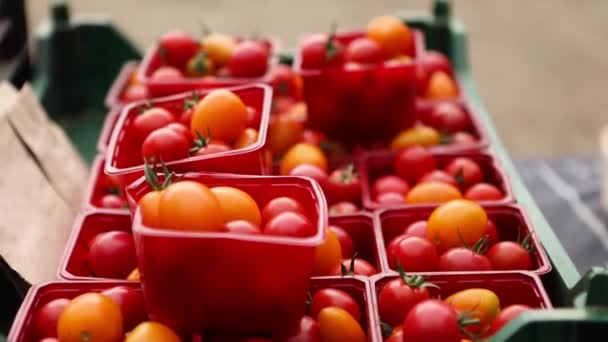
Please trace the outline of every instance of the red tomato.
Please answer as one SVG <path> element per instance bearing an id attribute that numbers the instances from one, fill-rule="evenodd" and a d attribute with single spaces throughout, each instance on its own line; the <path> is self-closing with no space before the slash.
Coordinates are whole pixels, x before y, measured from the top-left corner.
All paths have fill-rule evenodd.
<path id="1" fill-rule="evenodd" d="M 268 202 L 263 208 L 261 212 L 263 222 L 268 222 L 273 218 L 285 212 L 291 212 L 298 213 L 304 215 L 306 214 L 304 209 L 300 203 L 293 199 L 289 197 L 277 197 Z"/>
<path id="2" fill-rule="evenodd" d="M 403 234 L 413 236 L 417 236 L 421 238 L 426 238 L 427 223 L 428 222 L 424 220 L 420 220 L 412 223 L 405 229 Z"/>
<path id="3" fill-rule="evenodd" d="M 142 156 L 147 161 L 159 161 L 166 162 L 186 158 L 189 156 L 189 151 L 190 147 L 186 138 L 182 135 L 169 128 L 163 127 L 152 132 L 144 141 L 142 147 Z"/>
<path id="4" fill-rule="evenodd" d="M 148 94 L 146 86 L 142 84 L 136 84 L 127 87 L 121 95 L 121 101 L 128 103 L 137 101 L 142 100 L 148 97 Z"/>
<path id="5" fill-rule="evenodd" d="M 352 164 L 351 165 L 334 170 L 329 176 L 326 188 L 326 196 L 328 197 L 328 201 L 332 203 L 340 201 L 345 201 L 356 202 L 360 201 L 361 195 L 361 186 L 359 176 Z"/>
<path id="6" fill-rule="evenodd" d="M 354 203 L 346 201 L 341 201 L 331 205 L 329 208 L 329 214 L 333 216 L 334 215 L 344 215 L 351 214 L 355 213 L 359 211 L 359 209 Z"/>
<path id="7" fill-rule="evenodd" d="M 457 132 L 452 135 L 451 142 L 451 144 L 468 144 L 473 143 L 477 140 L 476 139 L 473 135 L 467 132 Z"/>
<path id="8" fill-rule="evenodd" d="M 439 259 L 439 271 L 445 272 L 460 271 L 489 271 L 493 269 L 487 257 L 474 251 L 461 247 L 457 248 L 453 248 L 448 250 L 441 255 Z"/>
<path id="9" fill-rule="evenodd" d="M 512 241 L 500 241 L 490 248 L 486 254 L 494 270 L 532 270 L 532 260 L 529 251 L 519 244 Z"/>
<path id="10" fill-rule="evenodd" d="M 316 34 L 310 36 L 304 40 L 300 47 L 301 51 L 301 67 L 305 69 L 315 69 L 322 68 L 326 66 L 336 66 L 341 64 L 343 60 L 344 49 L 341 44 L 334 40 L 332 40 L 328 45 L 328 37 L 324 34 Z"/>
<path id="11" fill-rule="evenodd" d="M 170 66 L 162 66 L 154 71 L 150 77 L 151 80 L 157 82 L 171 82 L 180 81 L 184 79 L 182 72 L 178 69 L 174 67 Z"/>
<path id="12" fill-rule="evenodd" d="M 428 149 L 420 146 L 413 146 L 399 151 L 395 158 L 394 167 L 397 175 L 409 182 L 416 182 L 422 176 L 436 168 L 436 163 L 435 159 Z"/>
<path id="13" fill-rule="evenodd" d="M 401 326 L 397 326 L 392 330 L 392 334 L 384 341 L 386 342 L 403 342 L 404 340 L 403 330 Z"/>
<path id="14" fill-rule="evenodd" d="M 488 237 L 488 246 L 490 247 L 494 245 L 499 242 L 499 236 L 497 228 L 495 224 L 489 219 L 488 220 L 487 225 L 486 234 Z"/>
<path id="15" fill-rule="evenodd" d="M 408 192 L 410 188 L 407 182 L 400 178 L 394 175 L 385 175 L 375 180 L 372 186 L 372 196 L 376 197 L 380 194 L 388 192 L 395 192 L 404 195 Z"/>
<path id="16" fill-rule="evenodd" d="M 348 275 L 361 275 L 369 277 L 375 275 L 377 271 L 374 266 L 367 261 L 359 258 L 351 259 L 347 259 L 342 261 L 341 266 L 337 267 L 332 273 L 335 275 L 343 275 L 342 265 L 346 270 Z"/>
<path id="17" fill-rule="evenodd" d="M 519 316 L 522 313 L 531 309 L 528 305 L 517 304 L 515 305 L 511 305 L 506 307 L 501 310 L 491 324 L 489 328 L 483 336 L 491 336 L 498 332 L 500 329 L 512 320 Z"/>
<path id="18" fill-rule="evenodd" d="M 403 323 L 404 341 L 413 342 L 460 342 L 460 333 L 459 318 L 457 312 L 449 305 L 439 300 L 431 299 L 417 304 L 410 310 Z"/>
<path id="19" fill-rule="evenodd" d="M 99 202 L 99 206 L 103 208 L 107 208 L 118 209 L 125 208 L 127 204 L 126 200 L 119 196 L 115 194 L 107 194 L 103 196 L 102 197 Z"/>
<path id="20" fill-rule="evenodd" d="M 464 196 L 467 199 L 477 201 L 486 201 L 499 200 L 503 199 L 504 195 L 497 187 L 491 184 L 487 183 L 477 183 L 469 188 L 465 193 Z"/>
<path id="21" fill-rule="evenodd" d="M 268 66 L 268 51 L 261 45 L 257 42 L 253 41 L 241 41 L 234 49 L 228 61 L 228 67 L 232 76 L 235 77 L 244 77 L 248 78 L 261 76 L 265 74 Z"/>
<path id="22" fill-rule="evenodd" d="M 191 107 L 187 108 L 181 113 L 178 122 L 188 127 L 190 127 L 193 113 L 193 109 L 194 108 Z"/>
<path id="23" fill-rule="evenodd" d="M 247 127 L 256 129 L 256 130 L 260 128 L 261 120 L 261 112 L 254 108 L 253 107 L 247 106 Z"/>
<path id="24" fill-rule="evenodd" d="M 166 127 L 183 136 L 188 142 L 188 146 L 192 145 L 193 141 L 193 137 L 192 137 L 190 129 L 186 126 L 180 123 L 174 122 L 176 123 L 171 123 L 166 126 Z"/>
<path id="25" fill-rule="evenodd" d="M 429 124 L 440 131 L 452 133 L 455 132 L 467 130 L 470 124 L 469 119 L 465 111 L 458 105 L 452 102 L 441 102 L 432 108 L 429 119 Z"/>
<path id="26" fill-rule="evenodd" d="M 193 155 L 196 156 L 201 156 L 210 155 L 223 152 L 230 151 L 232 148 L 227 144 L 221 141 L 217 140 L 212 140 L 203 147 L 197 150 Z"/>
<path id="27" fill-rule="evenodd" d="M 273 338 L 273 341 L 280 342 L 320 342 L 319 330 L 318 323 L 312 318 L 308 316 L 303 316 L 300 321 L 298 326 L 294 329 L 288 331 L 287 333 L 281 334 Z M 249 341 L 253 342 L 250 338 Z"/>
<path id="28" fill-rule="evenodd" d="M 427 287 L 423 286 L 425 280 L 421 277 L 407 277 L 403 276 L 392 280 L 384 285 L 379 294 L 378 301 L 378 310 L 381 320 L 393 326 L 397 326 L 403 322 L 406 316 L 413 306 L 423 301 L 431 298 L 430 294 Z"/>
<path id="29" fill-rule="evenodd" d="M 342 290 L 330 288 L 326 288 L 318 291 L 313 295 L 310 307 L 310 316 L 316 320 L 320 311 L 327 307 L 338 307 L 346 311 L 357 321 L 361 322 L 361 314 L 359 306 L 352 296 Z"/>
<path id="30" fill-rule="evenodd" d="M 133 238 L 129 233 L 122 231 L 112 231 L 99 234 L 95 236 L 90 244 L 88 259 L 88 265 L 91 271 L 96 277 L 125 279 L 133 269 L 137 266 L 135 250 Z"/>
<path id="31" fill-rule="evenodd" d="M 352 259 L 354 252 L 354 244 L 352 239 L 350 235 L 342 228 L 337 226 L 332 225 L 328 227 L 335 235 L 340 243 L 342 256 L 343 259 Z"/>
<path id="32" fill-rule="evenodd" d="M 147 319 L 147 316 L 144 299 L 142 293 L 128 286 L 116 286 L 101 292 L 105 295 L 109 297 L 119 305 L 122 313 L 123 320 L 123 324 L 125 331 L 129 331 L 139 324 Z"/>
<path id="33" fill-rule="evenodd" d="M 363 37 L 354 40 L 347 46 L 345 54 L 345 62 L 354 62 L 364 64 L 377 64 L 382 62 L 386 57 L 385 53 L 381 45 L 375 41 L 368 38 Z"/>
<path id="34" fill-rule="evenodd" d="M 254 224 L 246 220 L 234 220 L 226 223 L 226 227 L 228 232 L 238 233 L 243 234 L 260 234 L 261 232 L 260 228 Z"/>
<path id="35" fill-rule="evenodd" d="M 418 68 L 416 75 L 417 89 L 426 89 L 430 77 L 434 72 L 438 71 L 442 71 L 450 75 L 453 73 L 451 65 L 447 57 L 441 53 L 437 51 L 428 50 L 421 52 L 419 58 L 419 62 L 421 67 Z"/>
<path id="36" fill-rule="evenodd" d="M 273 88 L 273 96 L 299 97 L 300 90 L 298 84 L 299 82 L 296 75 L 290 67 L 282 64 L 279 64 L 273 69 L 270 83 Z"/>
<path id="37" fill-rule="evenodd" d="M 420 183 L 431 182 L 436 181 L 445 183 L 453 186 L 457 188 L 458 188 L 458 184 L 453 176 L 449 175 L 449 174 L 442 170 L 434 170 L 429 172 L 422 176 L 418 182 Z"/>
<path id="38" fill-rule="evenodd" d="M 270 235 L 275 235 L 297 237 L 306 237 L 314 235 L 316 232 L 315 226 L 303 215 L 295 212 L 284 212 L 275 216 L 267 222 L 263 230 L 264 233 Z"/>
<path id="39" fill-rule="evenodd" d="M 445 167 L 445 171 L 449 174 L 456 178 L 457 182 L 461 185 L 461 188 L 467 188 L 473 185 L 478 183 L 483 182 L 484 178 L 483 172 L 480 166 L 474 161 L 469 158 L 465 157 L 459 157 L 454 159 Z"/>
<path id="40" fill-rule="evenodd" d="M 34 319 L 34 323 L 36 334 L 39 338 L 50 337 L 57 337 L 57 323 L 61 314 L 71 301 L 69 299 L 59 298 L 60 299 L 55 299 L 47 303 L 40 309 L 36 313 Z"/>
<path id="41" fill-rule="evenodd" d="M 199 50 L 200 45 L 195 39 L 186 33 L 178 31 L 172 31 L 174 32 L 169 32 L 162 35 L 159 41 L 159 47 L 165 52 L 159 52 L 163 55 L 166 62 L 171 65 L 179 68 L 183 68 L 188 60 Z"/>
<path id="42" fill-rule="evenodd" d="M 399 239 L 394 245 L 388 247 L 392 247 L 391 254 L 388 255 L 391 268 L 396 269 L 400 264 L 405 272 L 427 272 L 436 271 L 438 267 L 439 257 L 436 247 L 428 240 L 415 236 L 404 235 L 404 237 Z"/>
<path id="43" fill-rule="evenodd" d="M 166 109 L 158 107 L 153 107 L 144 111 L 134 119 L 131 128 L 131 133 L 137 143 L 142 142 L 150 133 L 171 123 L 175 122 L 175 117 Z"/>
<path id="44" fill-rule="evenodd" d="M 381 205 L 397 205 L 404 204 L 405 202 L 405 197 L 402 193 L 392 192 L 386 192 L 384 193 L 380 193 L 375 199 L 376 202 Z"/>
<path id="45" fill-rule="evenodd" d="M 292 176 L 297 176 L 308 177 L 313 179 L 318 182 L 321 187 L 324 188 L 327 186 L 328 176 L 326 172 L 320 168 L 314 165 L 310 164 L 301 164 L 292 169 L 288 174 Z"/>

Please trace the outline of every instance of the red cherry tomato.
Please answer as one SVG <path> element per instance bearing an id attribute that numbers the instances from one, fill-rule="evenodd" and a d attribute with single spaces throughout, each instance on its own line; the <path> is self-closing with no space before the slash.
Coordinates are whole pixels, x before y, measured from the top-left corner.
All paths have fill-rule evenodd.
<path id="1" fill-rule="evenodd" d="M 125 279 L 132 270 L 136 268 L 136 257 L 133 237 L 129 233 L 122 231 L 112 231 L 101 233 L 95 236 L 90 244 L 88 259 L 88 265 L 90 269 L 96 277 L 114 278 Z"/>
<path id="2" fill-rule="evenodd" d="M 131 128 L 131 133 L 137 143 L 143 142 L 146 137 L 152 132 L 169 124 L 175 122 L 175 117 L 166 109 L 158 107 L 153 107 L 144 111 L 134 119 Z"/>
<path id="3" fill-rule="evenodd" d="M 298 326 L 294 329 L 290 330 L 286 333 L 280 334 L 272 339 L 273 341 L 280 342 L 320 342 L 320 339 L 318 323 L 312 318 L 308 316 L 303 316 L 300 321 Z M 249 342 L 253 342 L 250 338 Z"/>
<path id="4" fill-rule="evenodd" d="M 352 239 L 350 235 L 342 228 L 337 226 L 332 225 L 328 227 L 336 236 L 340 243 L 342 258 L 345 259 L 349 259 L 353 257 L 354 251 L 354 244 Z"/>
<path id="5" fill-rule="evenodd" d="M 237 45 L 232 53 L 228 62 L 228 68 L 232 77 L 243 77 L 248 78 L 261 76 L 265 74 L 268 66 L 268 52 L 260 43 L 253 41 L 243 41 Z"/>
<path id="6" fill-rule="evenodd" d="M 306 214 L 304 209 L 300 203 L 293 199 L 289 197 L 277 197 L 268 202 L 263 208 L 261 212 L 263 222 L 268 222 L 273 218 L 285 212 L 291 212 L 298 213 L 304 215 Z"/>
<path id="7" fill-rule="evenodd" d="M 327 66 L 336 66 L 342 64 L 344 52 L 342 45 L 334 40 L 329 45 L 327 42 L 328 37 L 324 34 L 316 34 L 310 36 L 304 40 L 300 47 L 301 51 L 301 66 L 305 69 L 318 69 Z"/>
<path id="8" fill-rule="evenodd" d="M 376 197 L 380 194 L 388 192 L 394 192 L 399 193 L 405 196 L 410 188 L 407 182 L 401 178 L 394 175 L 385 175 L 375 180 L 372 186 L 372 196 Z"/>
<path id="9" fill-rule="evenodd" d="M 103 208 L 107 208 L 118 209 L 125 208 L 127 204 L 126 200 L 119 196 L 115 194 L 106 194 L 100 199 L 99 204 L 99 206 Z"/>
<path id="10" fill-rule="evenodd" d="M 407 235 L 413 236 L 417 236 L 421 238 L 426 238 L 427 222 L 428 221 L 422 220 L 418 221 L 416 221 L 412 223 L 404 230 L 404 234 Z"/>
<path id="11" fill-rule="evenodd" d="M 486 235 L 488 236 L 488 241 L 487 243 L 489 247 L 490 247 L 494 245 L 499 242 L 499 236 L 497 228 L 495 224 L 489 219 L 488 219 L 486 231 Z"/>
<path id="12" fill-rule="evenodd" d="M 247 127 L 257 129 L 255 130 L 259 129 L 261 122 L 261 112 L 254 108 L 248 106 L 247 109 Z"/>
<path id="13" fill-rule="evenodd" d="M 438 253 L 436 247 L 428 240 L 415 236 L 406 235 L 406 236 L 395 243 L 390 255 L 388 255 L 391 267 L 395 269 L 400 264 L 405 272 L 425 272 L 436 271 L 438 267 L 439 259 Z"/>
<path id="14" fill-rule="evenodd" d="M 394 162 L 394 167 L 398 176 L 412 183 L 416 182 L 420 177 L 436 168 L 436 163 L 435 159 L 428 149 L 421 146 L 411 146 L 413 147 L 406 148 L 398 152 Z"/>
<path id="15" fill-rule="evenodd" d="M 153 160 L 166 162 L 189 157 L 190 146 L 186 137 L 167 127 L 163 127 L 152 132 L 148 136 L 144 141 L 142 147 L 142 156 L 147 161 Z"/>
<path id="16" fill-rule="evenodd" d="M 299 98 L 301 90 L 300 81 L 297 76 L 290 67 L 282 64 L 278 64 L 272 72 L 272 75 L 270 83 L 273 88 L 273 96 L 282 96 Z"/>
<path id="17" fill-rule="evenodd" d="M 477 183 L 469 188 L 465 193 L 464 196 L 467 199 L 475 201 L 486 201 L 499 200 L 503 199 L 504 195 L 497 187 L 491 184 L 487 183 Z"/>
<path id="18" fill-rule="evenodd" d="M 420 66 L 417 71 L 416 76 L 417 85 L 418 89 L 426 89 L 430 77 L 434 72 L 439 71 L 445 72 L 446 74 L 451 75 L 453 72 L 449 60 L 446 56 L 441 53 L 437 51 L 428 50 L 420 53 L 419 60 Z"/>
<path id="19" fill-rule="evenodd" d="M 347 46 L 345 54 L 345 62 L 354 62 L 364 64 L 377 64 L 382 62 L 386 57 L 386 55 L 381 45 L 375 41 L 368 38 L 363 37 L 354 40 Z"/>
<path id="20" fill-rule="evenodd" d="M 359 202 L 361 197 L 361 186 L 359 176 L 357 172 L 352 165 L 350 165 L 345 167 L 334 170 L 329 176 L 326 188 L 326 196 L 328 197 L 328 201 L 332 203 L 342 201 Z"/>
<path id="21" fill-rule="evenodd" d="M 142 84 L 136 84 L 127 87 L 121 95 L 121 101 L 127 103 L 138 101 L 147 98 L 148 96 L 147 88 Z"/>
<path id="22" fill-rule="evenodd" d="M 194 153 L 194 156 L 201 156 L 210 155 L 223 152 L 230 151 L 232 148 L 227 144 L 221 141 L 217 140 L 211 140 L 207 145 L 201 148 Z"/>
<path id="23" fill-rule="evenodd" d="M 470 144 L 475 142 L 476 138 L 471 134 L 467 132 L 457 132 L 452 135 L 451 144 Z"/>
<path id="24" fill-rule="evenodd" d="M 452 248 L 442 254 L 439 259 L 439 271 L 445 272 L 460 271 L 489 271 L 493 269 L 487 257 L 466 248 Z"/>
<path id="25" fill-rule="evenodd" d="M 174 67 L 170 66 L 162 66 L 154 71 L 150 77 L 151 80 L 155 82 L 172 82 L 179 81 L 183 80 L 184 76 L 180 70 Z"/>
<path id="26" fill-rule="evenodd" d="M 116 286 L 101 292 L 105 295 L 109 297 L 119 305 L 121 309 L 123 320 L 123 326 L 125 331 L 129 331 L 139 324 L 147 319 L 147 316 L 144 299 L 142 293 L 128 286 Z"/>
<path id="27" fill-rule="evenodd" d="M 458 188 L 458 183 L 457 183 L 455 178 L 451 175 L 442 170 L 434 170 L 427 173 L 420 178 L 419 183 L 431 182 L 436 181 L 445 183 L 453 186 L 457 188 Z"/>
<path id="28" fill-rule="evenodd" d="M 375 199 L 376 202 L 381 205 L 387 205 L 385 206 L 396 205 L 400 205 L 405 203 L 405 197 L 402 193 L 392 192 L 383 192 L 385 193 L 380 193 Z"/>
<path id="29" fill-rule="evenodd" d="M 343 260 L 341 264 L 345 267 L 348 272 L 347 274 L 368 276 L 369 277 L 375 275 L 377 271 L 374 266 L 367 261 L 359 258 L 355 258 L 354 261 L 350 259 Z M 342 267 L 338 266 L 332 273 L 335 275 L 342 275 Z M 351 269 L 351 263 L 353 266 Z"/>
<path id="30" fill-rule="evenodd" d="M 532 270 L 532 260 L 529 252 L 521 245 L 512 241 L 500 241 L 490 248 L 486 254 L 494 270 Z"/>
<path id="31" fill-rule="evenodd" d="M 359 211 L 359 209 L 354 203 L 346 201 L 341 201 L 331 205 L 329 208 L 329 214 L 333 216 L 334 215 L 346 215 L 355 213 Z"/>
<path id="32" fill-rule="evenodd" d="M 188 60 L 199 50 L 200 44 L 192 37 L 184 32 L 176 31 L 168 32 L 161 36 L 159 43 L 160 48 L 165 51 L 160 53 L 163 54 L 167 63 L 178 68 L 183 68 Z"/>
<path id="33" fill-rule="evenodd" d="M 467 130 L 470 124 L 469 119 L 465 111 L 458 105 L 452 102 L 442 102 L 434 106 L 430 113 L 429 124 L 440 131 L 453 133 L 455 132 Z"/>
<path id="34" fill-rule="evenodd" d="M 36 334 L 39 338 L 50 337 L 57 337 L 57 325 L 60 315 L 70 302 L 69 299 L 61 298 L 52 300 L 44 305 L 43 307 L 36 312 L 34 319 L 34 323 Z"/>
<path id="35" fill-rule="evenodd" d="M 178 122 L 188 127 L 190 127 L 193 113 L 193 108 L 191 107 L 186 109 L 180 114 Z"/>
<path id="36" fill-rule="evenodd" d="M 318 291 L 313 295 L 310 307 L 310 316 L 316 320 L 320 311 L 327 307 L 338 307 L 348 312 L 357 321 L 361 322 L 361 314 L 359 306 L 352 296 L 342 290 L 330 288 L 326 288 Z"/>
<path id="37" fill-rule="evenodd" d="M 484 181 L 484 175 L 480 166 L 474 161 L 469 158 L 463 157 L 459 157 L 454 159 L 445 167 L 445 171 L 449 174 L 456 178 L 456 179 L 461 186 L 461 188 L 467 188 L 473 185 Z"/>
<path id="38" fill-rule="evenodd" d="M 304 215 L 294 212 L 284 212 L 279 214 L 268 221 L 265 226 L 263 232 L 269 235 L 274 235 L 298 237 L 306 237 L 314 235 L 317 232 L 314 226 Z"/>
<path id="39" fill-rule="evenodd" d="M 400 277 L 387 282 L 379 293 L 378 302 L 378 310 L 382 321 L 394 326 L 401 324 L 412 307 L 423 301 L 431 298 L 427 287 L 421 286 L 424 282 L 415 277 Z"/>
<path id="40" fill-rule="evenodd" d="M 166 126 L 168 128 L 183 136 L 188 141 L 188 145 L 192 145 L 193 139 L 191 132 L 189 128 L 183 124 L 175 122 L 176 123 L 171 123 Z"/>
<path id="41" fill-rule="evenodd" d="M 328 176 L 326 172 L 320 168 L 314 165 L 310 164 L 302 164 L 297 166 L 288 173 L 292 176 L 297 176 L 308 177 L 313 179 L 318 182 L 321 187 L 324 188 L 327 186 Z"/>
<path id="42" fill-rule="evenodd" d="M 512 320 L 519 316 L 522 313 L 531 309 L 528 305 L 517 304 L 515 305 L 511 305 L 504 308 L 500 311 L 496 317 L 492 322 L 489 329 L 483 336 L 491 336 L 498 332 L 500 329 Z"/>
<path id="43" fill-rule="evenodd" d="M 407 315 L 403 323 L 403 328 L 405 341 L 412 342 L 461 342 L 460 329 L 458 315 L 455 309 L 440 300 L 430 299 L 417 304 L 413 307 Z"/>
<path id="44" fill-rule="evenodd" d="M 226 223 L 227 232 L 230 232 L 244 234 L 260 234 L 261 232 L 260 228 L 255 225 L 249 221 L 245 220 L 234 220 Z"/>

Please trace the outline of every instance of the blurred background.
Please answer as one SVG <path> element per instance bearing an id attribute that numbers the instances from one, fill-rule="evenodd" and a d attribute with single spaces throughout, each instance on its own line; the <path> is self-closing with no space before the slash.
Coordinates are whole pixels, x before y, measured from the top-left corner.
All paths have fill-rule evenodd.
<path id="1" fill-rule="evenodd" d="M 608 74 L 608 63 L 605 63 L 608 50 L 608 24 L 606 20 L 608 0 L 548 0 L 540 1 L 518 0 L 463 0 L 454 2 L 455 15 L 464 22 L 469 32 L 470 55 L 473 74 L 485 103 L 492 114 L 499 132 L 511 155 L 516 159 L 568 155 L 594 156 L 598 151 L 598 136 L 601 126 L 608 121 L 608 116 L 602 114 L 606 101 L 605 80 Z M 392 13 L 405 9 L 429 11 L 430 0 L 331 0 L 286 1 L 282 0 L 179 0 L 175 1 L 157 0 L 71 0 L 72 13 L 106 14 L 142 49 L 148 48 L 161 33 L 178 28 L 197 34 L 205 26 L 217 31 L 242 34 L 278 35 L 286 49 L 294 47 L 301 32 L 326 31 L 334 21 L 343 29 L 362 27 L 374 15 Z M 49 15 L 51 0 L 27 0 L 30 34 L 34 33 L 41 21 Z"/>

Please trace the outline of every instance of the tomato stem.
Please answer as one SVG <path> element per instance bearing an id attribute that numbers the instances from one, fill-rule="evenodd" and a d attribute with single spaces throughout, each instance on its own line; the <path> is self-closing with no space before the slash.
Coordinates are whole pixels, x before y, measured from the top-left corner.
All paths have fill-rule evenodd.
<path id="1" fill-rule="evenodd" d="M 210 144 L 211 140 L 211 132 L 209 127 L 208 130 L 207 136 L 202 135 L 199 131 L 196 131 L 197 136 L 198 138 L 192 143 L 194 143 L 194 147 L 192 147 L 189 151 L 190 154 L 193 154 L 204 148 Z"/>
<path id="2" fill-rule="evenodd" d="M 342 276 L 354 275 L 355 274 L 354 269 L 356 257 L 358 253 L 359 252 L 355 252 L 352 257 L 350 261 L 349 269 L 348 269 L 343 265 L 345 264 L 341 264 L 341 270 Z"/>
<path id="3" fill-rule="evenodd" d="M 336 55 L 338 51 L 335 42 L 337 27 L 337 23 L 333 22 L 331 25 L 330 29 L 330 33 L 327 40 L 325 47 L 325 60 L 326 64 L 330 62 Z"/>
<path id="4" fill-rule="evenodd" d="M 460 168 L 459 168 L 457 172 L 454 176 L 454 178 L 457 183 L 460 187 L 463 187 L 467 185 L 467 182 L 464 176 L 464 172 L 462 167 Z"/>
<path id="5" fill-rule="evenodd" d="M 397 270 L 401 278 L 405 284 L 412 288 L 423 288 L 430 287 L 440 289 L 439 286 L 431 282 L 427 282 L 424 276 L 419 275 L 407 276 L 401 264 L 397 264 Z"/>
<path id="6" fill-rule="evenodd" d="M 350 184 L 355 176 L 356 170 L 354 166 L 354 164 L 350 163 L 344 169 L 341 173 L 340 178 L 341 176 L 341 181 L 346 184 Z"/>
<path id="7" fill-rule="evenodd" d="M 441 131 L 439 135 L 439 144 L 442 145 L 447 145 L 452 143 L 453 141 L 453 135 L 449 132 L 445 131 Z"/>
<path id="8" fill-rule="evenodd" d="M 198 102 L 200 98 L 200 95 L 195 89 L 192 93 L 191 97 L 184 100 L 183 109 L 183 110 L 187 110 L 193 108 Z"/>
<path id="9" fill-rule="evenodd" d="M 385 339 L 391 336 L 393 332 L 393 327 L 389 324 L 385 322 L 381 321 L 380 323 L 382 335 Z"/>

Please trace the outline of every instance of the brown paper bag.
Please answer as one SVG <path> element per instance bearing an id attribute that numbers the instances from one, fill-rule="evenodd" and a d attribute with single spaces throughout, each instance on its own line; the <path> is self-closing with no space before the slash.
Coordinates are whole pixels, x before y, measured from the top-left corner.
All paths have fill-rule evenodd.
<path id="1" fill-rule="evenodd" d="M 55 279 L 60 259 L 75 216 L 80 206 L 86 184 L 87 168 L 63 132 L 52 122 L 41 108 L 29 86 L 25 86 L 18 94 L 14 88 L 6 84 L 0 84 L 0 159 L 4 163 L 0 177 L 0 254 L 9 266 L 26 281 L 31 284 Z"/>

